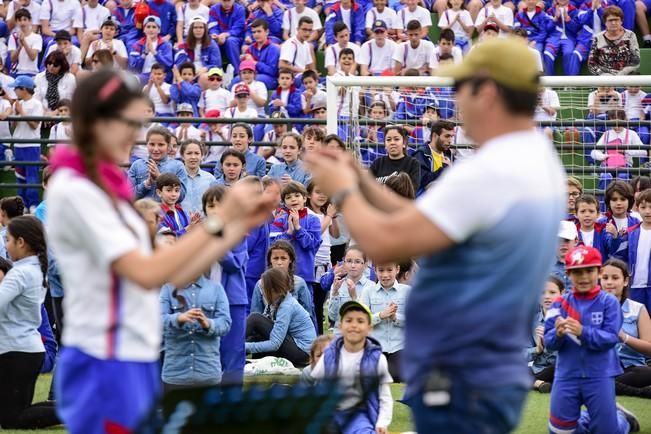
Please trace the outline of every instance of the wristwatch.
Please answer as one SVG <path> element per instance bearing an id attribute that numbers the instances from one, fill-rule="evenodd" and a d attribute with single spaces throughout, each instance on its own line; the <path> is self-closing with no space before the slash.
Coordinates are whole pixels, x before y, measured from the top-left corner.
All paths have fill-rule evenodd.
<path id="1" fill-rule="evenodd" d="M 222 219 L 218 217 L 214 216 L 213 217 L 209 217 L 204 220 L 204 227 L 208 233 L 214 236 L 219 237 L 223 236 L 223 231 L 224 223 Z"/>

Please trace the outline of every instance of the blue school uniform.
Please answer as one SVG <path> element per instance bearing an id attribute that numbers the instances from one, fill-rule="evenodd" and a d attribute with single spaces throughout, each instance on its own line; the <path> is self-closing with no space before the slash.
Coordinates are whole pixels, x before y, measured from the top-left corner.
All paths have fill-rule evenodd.
<path id="1" fill-rule="evenodd" d="M 639 333 L 638 324 L 640 312 L 643 304 L 627 298 L 621 306 L 623 318 L 622 330 L 625 334 L 639 339 Z M 623 367 L 626 368 L 638 366 L 646 366 L 646 357 L 629 346 L 622 343 L 617 344 L 617 351 Z"/>
<path id="2" fill-rule="evenodd" d="M 45 349 L 45 356 L 39 373 L 50 373 L 54 368 L 57 352 L 57 343 L 54 337 L 47 312 L 44 305 L 41 305 L 41 325 L 37 328 L 43 342 Z"/>
<path id="3" fill-rule="evenodd" d="M 309 354 L 311 345 L 316 338 L 316 331 L 308 313 L 291 294 L 287 294 L 276 310 L 273 328 L 268 341 L 246 342 L 245 347 L 247 352 L 256 353 L 266 353 L 273 352 L 279 349 L 286 337 L 291 337 L 294 341 L 297 347 L 305 353 Z"/>
<path id="4" fill-rule="evenodd" d="M 251 44 L 247 49 L 245 53 L 251 55 L 256 62 L 256 80 L 263 82 L 267 89 L 273 89 L 277 87 L 278 67 L 280 55 L 280 46 L 269 40 L 267 40 L 261 46 L 256 43 Z"/>
<path id="5" fill-rule="evenodd" d="M 528 35 L 528 40 L 535 42 L 535 47 L 544 57 L 544 50 L 545 42 L 549 34 L 555 31 L 555 26 L 550 16 L 545 13 L 541 8 L 536 7 L 534 16 L 530 19 L 525 8 L 518 12 L 514 18 L 514 29 L 522 28 L 526 30 Z"/>
<path id="6" fill-rule="evenodd" d="M 549 34 L 545 46 L 543 60 L 545 75 L 554 75 L 555 71 L 555 61 L 559 53 L 562 52 L 563 70 L 565 75 L 577 75 L 579 71 L 573 73 L 572 64 L 572 60 L 576 43 L 576 39 L 581 27 L 578 17 L 579 11 L 574 5 L 568 4 L 566 13 L 570 17 L 569 21 L 565 21 L 561 15 L 558 19 L 554 19 L 557 9 L 555 5 L 549 8 L 547 12 L 551 19 L 555 27 Z"/>
<path id="7" fill-rule="evenodd" d="M 289 164 L 283 162 L 272 166 L 269 171 L 268 176 L 275 178 L 280 180 L 284 174 L 288 174 L 291 178 L 291 179 L 304 185 L 308 184 L 311 178 L 311 174 L 306 170 L 305 170 L 301 161 L 298 160 L 294 162 Z"/>
<path id="8" fill-rule="evenodd" d="M 128 64 L 129 70 L 139 75 L 140 79 L 143 84 L 148 82 L 150 73 L 143 72 L 143 68 L 145 59 L 142 55 L 144 53 L 146 46 L 146 38 L 144 37 L 134 43 L 129 53 Z M 166 80 L 167 82 L 171 82 L 171 70 L 173 63 L 172 45 L 159 36 L 157 43 L 156 53 L 155 56 L 156 62 L 163 66 L 167 75 Z"/>
<path id="9" fill-rule="evenodd" d="M 592 2 L 588 2 L 580 5 L 580 10 L 577 15 L 577 19 L 580 29 L 577 34 L 575 47 L 571 61 L 569 72 L 573 75 L 579 75 L 582 64 L 587 60 L 594 36 L 599 32 L 595 28 L 595 22 L 599 23 L 600 28 L 605 28 L 601 20 L 604 9 L 603 2 L 601 7 L 596 10 L 597 16 L 592 8 Z"/>
<path id="10" fill-rule="evenodd" d="M 350 42 L 361 44 L 366 41 L 365 30 L 365 12 L 362 6 L 353 0 L 349 15 L 350 21 Z M 326 45 L 331 45 L 335 44 L 336 40 L 334 32 L 334 25 L 338 22 L 344 22 L 343 15 L 341 9 L 341 3 L 338 2 L 332 6 L 329 14 L 325 20 Z"/>
<path id="11" fill-rule="evenodd" d="M 605 230 L 605 225 L 595 223 L 592 247 L 598 250 L 604 259 L 605 260 L 615 253 L 619 243 L 614 239 L 612 235 Z M 578 240 L 578 245 L 584 245 L 581 231 L 580 224 L 577 224 Z"/>
<path id="12" fill-rule="evenodd" d="M 585 293 L 569 292 L 555 300 L 547 313 L 545 321 L 545 347 L 551 351 L 558 351 L 555 373 L 554 385 L 552 389 L 549 424 L 550 432 L 561 430 L 580 433 L 597 432 L 619 434 L 628 433 L 629 425 L 624 416 L 616 411 L 614 377 L 623 373 L 617 354 L 618 333 L 622 325 L 622 315 L 619 303 L 613 296 L 603 291 L 598 286 Z M 559 316 L 563 318 L 572 317 L 581 323 L 583 327 L 579 345 L 567 336 L 558 337 L 556 333 L 555 322 Z M 590 413 L 580 410 L 584 403 Z"/>
<path id="13" fill-rule="evenodd" d="M 192 104 L 193 109 L 193 116 L 199 117 L 198 105 L 202 90 L 198 83 L 191 83 L 184 80 L 178 83 L 173 84 L 170 88 L 170 99 L 178 105 L 184 103 Z"/>
<path id="14" fill-rule="evenodd" d="M 147 164 L 148 160 L 140 159 L 133 162 L 127 173 L 129 179 L 134 188 L 137 199 L 147 197 L 160 201 L 156 194 L 156 183 L 153 181 L 148 189 L 144 183 L 149 177 L 149 170 Z M 185 197 L 187 189 L 187 172 L 182 162 L 166 156 L 156 163 L 159 169 L 160 173 L 173 173 L 181 180 L 181 193 L 179 197 L 179 202 L 182 202 Z"/>
<path id="15" fill-rule="evenodd" d="M 224 256 L 220 262 L 222 268 L 221 283 L 225 290 L 229 303 L 229 308 L 231 319 L 231 330 L 221 338 L 222 350 L 220 356 L 223 373 L 223 383 L 242 383 L 246 353 L 244 348 L 246 321 L 246 311 L 248 304 L 245 277 L 248 258 L 246 240 L 243 240 Z"/>
<path id="16" fill-rule="evenodd" d="M 596 223 L 605 225 L 609 223 L 613 224 L 618 230 L 622 229 L 618 227 L 612 213 L 608 212 L 607 211 L 606 215 L 602 216 L 597 219 Z M 638 218 L 631 215 L 630 212 L 627 212 L 627 229 L 632 227 L 640 223 L 640 221 Z"/>
<path id="17" fill-rule="evenodd" d="M 245 7 L 238 3 L 234 3 L 231 11 L 224 11 L 220 2 L 210 7 L 208 27 L 210 36 L 228 32 L 230 36 L 227 38 L 222 47 L 228 61 L 234 67 L 234 74 L 239 74 L 240 55 L 245 32 L 245 27 L 246 11 Z"/>
<path id="18" fill-rule="evenodd" d="M 135 8 L 133 7 L 126 9 L 122 7 L 117 7 L 112 14 L 119 26 L 120 31 L 118 37 L 125 45 L 127 52 L 130 52 L 135 43 L 143 36 L 142 31 L 136 27 L 134 18 L 135 12 Z"/>
<path id="19" fill-rule="evenodd" d="M 543 348 L 543 352 L 539 354 L 537 352 L 535 329 L 539 326 L 544 326 L 545 321 L 543 312 L 541 308 L 538 313 L 533 325 L 533 329 L 530 340 L 530 346 L 526 351 L 528 364 L 533 374 L 537 374 L 543 371 L 544 369 L 555 365 L 557 355 L 556 351 L 551 351 L 546 347 Z"/>
<path id="20" fill-rule="evenodd" d="M 187 386 L 215 385 L 221 381 L 222 369 L 219 356 L 220 352 L 220 338 L 230 330 L 231 322 L 228 299 L 221 284 L 201 276 L 196 281 L 182 289 L 176 289 L 171 283 L 162 287 L 160 297 L 163 328 L 165 357 L 162 370 L 162 380 L 168 384 Z M 179 324 L 177 320 L 179 315 L 193 308 L 200 308 L 210 323 L 209 329 L 205 329 L 196 321 Z M 178 299 L 179 294 L 184 300 L 183 305 Z"/>
<path id="21" fill-rule="evenodd" d="M 269 104 L 269 113 L 285 110 L 290 118 L 297 118 L 304 117 L 303 114 L 301 98 L 301 92 L 292 84 L 288 90 L 287 103 L 284 107 L 275 107 Z M 281 98 L 283 89 L 279 87 L 271 94 L 270 102 Z"/>
<path id="22" fill-rule="evenodd" d="M 250 37 L 253 41 L 251 25 L 256 19 L 262 19 L 267 22 L 269 29 L 269 39 L 276 44 L 281 44 L 283 42 L 283 31 L 282 26 L 284 10 L 275 5 L 272 4 L 272 14 L 267 16 L 267 13 L 259 7 L 253 10 L 249 15 L 246 22 L 246 36 Z"/>
<path id="23" fill-rule="evenodd" d="M 382 354 L 382 349 L 378 341 L 367 336 L 359 368 L 360 384 L 362 390 L 368 394 L 365 404 L 362 408 L 355 409 L 353 414 L 349 411 L 339 410 L 334 413 L 334 423 L 341 429 L 345 428 L 343 423 L 347 422 L 345 432 L 373 432 L 378 419 L 380 407 L 378 386 L 373 387 L 374 380 L 377 376 L 379 360 Z M 326 348 L 323 353 L 325 378 L 337 378 L 338 374 L 339 361 L 343 344 L 343 338 L 339 337 Z"/>
<path id="24" fill-rule="evenodd" d="M 216 42 L 211 40 L 208 46 L 201 48 L 199 55 L 202 65 L 208 69 L 215 67 L 221 68 L 223 64 L 219 47 Z M 187 62 L 194 63 L 196 54 L 195 50 L 191 49 L 185 42 L 179 43 L 179 45 L 174 56 L 174 64 L 178 67 Z"/>
<path id="25" fill-rule="evenodd" d="M 167 228 L 173 231 L 177 237 L 185 234 L 188 226 L 190 224 L 190 220 L 187 214 L 179 203 L 176 203 L 173 209 L 165 204 L 161 204 L 161 221 L 159 225 L 159 229 Z"/>
<path id="26" fill-rule="evenodd" d="M 312 321 L 316 329 L 317 325 L 314 305 L 312 296 L 312 292 L 303 278 L 299 276 L 295 275 L 293 276 L 294 284 L 291 294 L 310 315 Z M 252 296 L 251 305 L 251 313 L 258 313 L 262 314 L 265 312 L 266 304 L 263 297 L 261 287 L 261 282 L 259 279 L 255 285 Z"/>
<path id="27" fill-rule="evenodd" d="M 315 256 L 321 243 L 321 227 L 320 220 L 314 215 L 308 213 L 307 208 L 303 208 L 299 213 L 299 219 L 300 229 L 291 234 L 287 234 L 288 226 L 288 218 L 289 214 L 285 213 L 274 220 L 272 226 L 281 231 L 276 238 L 290 241 L 296 252 L 296 275 L 302 277 L 306 282 L 311 283 L 315 282 L 314 266 L 315 262 Z M 270 227 L 270 233 L 275 231 Z"/>
<path id="28" fill-rule="evenodd" d="M 637 260 L 638 246 L 641 228 L 641 223 L 628 228 L 627 233 L 619 238 L 619 245 L 614 254 L 615 258 L 625 261 L 628 265 L 631 272 L 630 282 L 634 282 L 636 278 L 637 267 L 636 266 Z M 645 305 L 651 313 L 651 258 L 648 267 L 648 275 L 646 278 L 646 285 L 643 287 L 629 288 L 629 298 Z"/>
<path id="29" fill-rule="evenodd" d="M 166 0 L 153 0 L 148 2 L 147 3 L 151 15 L 159 17 L 161 24 L 160 31 L 160 35 L 165 36 L 170 36 L 172 41 L 176 39 L 177 12 L 174 3 Z"/>
<path id="30" fill-rule="evenodd" d="M 266 222 L 261 225 L 251 230 L 247 236 L 246 241 L 247 245 L 248 259 L 245 276 L 248 301 L 251 306 L 255 286 L 262 274 L 266 269 L 266 259 L 269 246 L 269 224 Z"/>
<path id="31" fill-rule="evenodd" d="M 428 105 L 436 102 L 436 98 L 426 90 L 419 90 L 417 94 L 412 93 L 402 94 L 399 100 L 393 117 L 397 120 L 415 120 L 420 121 Z"/>

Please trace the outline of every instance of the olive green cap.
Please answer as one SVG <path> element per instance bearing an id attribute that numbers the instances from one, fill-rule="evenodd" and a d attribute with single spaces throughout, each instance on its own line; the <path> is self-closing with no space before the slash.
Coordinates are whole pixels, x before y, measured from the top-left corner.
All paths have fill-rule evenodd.
<path id="1" fill-rule="evenodd" d="M 444 77 L 451 77 L 456 82 L 475 77 L 488 77 L 507 88 L 520 91 L 537 92 L 540 86 L 539 81 L 540 72 L 536 58 L 527 45 L 521 39 L 513 37 L 500 37 L 481 42 L 468 53 L 460 64 L 443 66 L 439 69 L 436 75 Z"/>

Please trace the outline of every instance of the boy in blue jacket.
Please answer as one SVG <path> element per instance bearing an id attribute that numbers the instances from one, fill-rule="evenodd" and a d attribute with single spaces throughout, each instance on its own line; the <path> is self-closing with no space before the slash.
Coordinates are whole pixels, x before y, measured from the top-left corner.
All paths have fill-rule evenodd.
<path id="1" fill-rule="evenodd" d="M 514 29 L 522 28 L 527 31 L 529 41 L 535 42 L 535 47 L 544 57 L 544 48 L 548 35 L 555 31 L 555 26 L 550 16 L 542 9 L 537 6 L 537 0 L 525 0 L 526 7 L 517 13 L 514 18 Z"/>
<path id="2" fill-rule="evenodd" d="M 292 71 L 288 69 L 280 69 L 278 77 L 278 87 L 271 96 L 270 101 L 270 106 L 269 110 L 271 114 L 277 111 L 285 112 L 289 118 L 295 118 L 304 117 L 303 114 L 301 97 L 302 95 L 301 91 L 294 86 L 294 79 Z"/>
<path id="3" fill-rule="evenodd" d="M 223 257 L 220 262 L 212 266 L 210 272 L 210 280 L 220 282 L 226 292 L 229 304 L 229 309 L 231 320 L 231 330 L 221 338 L 221 351 L 220 355 L 222 370 L 222 383 L 229 384 L 239 384 L 243 383 L 244 368 L 246 357 L 244 345 L 245 340 L 246 312 L 249 302 L 247 294 L 245 276 L 248 257 L 246 238 Z M 220 202 L 225 192 L 225 186 L 214 186 L 205 191 L 202 197 L 203 212 L 208 217 L 219 215 Z"/>
<path id="4" fill-rule="evenodd" d="M 651 189 L 646 189 L 639 193 L 636 202 L 640 216 L 642 217 L 642 222 L 638 224 L 628 228 L 627 233 L 621 238 L 621 242 L 614 256 L 628 263 L 629 268 L 631 271 L 631 285 L 629 298 L 645 305 L 647 309 L 651 309 Z"/>
<path id="5" fill-rule="evenodd" d="M 606 225 L 597 223 L 599 216 L 599 204 L 596 198 L 591 195 L 584 194 L 576 200 L 577 217 L 579 221 L 577 225 L 579 245 L 585 245 L 598 249 L 603 257 L 607 258 L 617 250 L 618 242 L 614 236 L 606 230 Z"/>
<path id="6" fill-rule="evenodd" d="M 552 433 L 562 432 L 623 434 L 639 431 L 639 423 L 633 414 L 618 406 L 615 399 L 615 377 L 623 372 L 617 353 L 618 335 L 623 323 L 621 309 L 615 297 L 601 290 L 598 282 L 602 259 L 598 250 L 591 247 L 579 246 L 568 253 L 565 258 L 566 268 L 574 288 L 555 300 L 546 312 L 544 341 L 547 351 L 558 351 L 554 380 L 552 388 L 549 428 Z M 587 407 L 587 412 L 580 409 L 583 404 Z"/>
<path id="7" fill-rule="evenodd" d="M 329 344 L 309 375 L 315 380 L 338 378 L 345 390 L 345 398 L 340 402 L 332 422 L 342 434 L 364 433 L 387 434 L 392 417 L 393 401 L 389 384 L 393 382 L 388 370 L 388 362 L 378 341 L 369 336 L 372 330 L 372 313 L 366 305 L 356 301 L 348 301 L 339 308 L 341 337 Z M 360 397 L 365 397 L 365 402 L 360 402 Z"/>
<path id="8" fill-rule="evenodd" d="M 173 71 L 175 83 L 170 88 L 170 99 L 175 102 L 177 106 L 183 103 L 187 103 L 191 105 L 193 109 L 193 116 L 198 117 L 199 115 L 198 105 L 201 95 L 202 90 L 200 85 L 195 82 L 196 73 L 195 64 L 188 62 L 183 64 L 178 68 L 174 66 Z"/>
<path id="9" fill-rule="evenodd" d="M 135 26 L 135 10 L 132 0 L 119 0 L 119 6 L 114 9 L 112 14 L 119 27 L 119 33 L 118 37 L 125 45 L 127 52 L 130 52 L 134 45 L 142 36 L 142 31 Z"/>
<path id="10" fill-rule="evenodd" d="M 255 62 L 256 80 L 263 82 L 267 89 L 273 89 L 277 87 L 277 83 L 278 67 L 280 55 L 280 47 L 269 38 L 269 24 L 263 19 L 258 19 L 253 21 L 250 27 L 253 42 L 246 50 L 242 60 L 249 60 Z"/>
<path id="11" fill-rule="evenodd" d="M 177 22 L 177 14 L 174 2 L 167 0 L 152 0 L 147 3 L 151 14 L 159 17 L 161 24 L 161 35 L 165 40 L 173 43 L 174 41 Z"/>
<path id="12" fill-rule="evenodd" d="M 269 32 L 269 38 L 274 44 L 282 44 L 283 29 L 282 28 L 284 10 L 279 7 L 271 0 L 257 0 L 257 6 L 250 14 L 247 19 L 246 43 L 249 44 L 253 41 L 252 31 L 253 27 L 252 23 L 258 20 L 262 20 L 267 23 Z"/>
<path id="13" fill-rule="evenodd" d="M 353 0 L 339 0 L 332 8 L 325 20 L 326 45 L 333 45 L 337 43 L 334 30 L 334 25 L 338 22 L 345 22 L 343 16 L 345 11 L 349 14 L 350 32 L 350 42 L 357 44 L 361 44 L 366 41 L 365 18 L 365 11 L 363 7 Z"/>
<path id="14" fill-rule="evenodd" d="M 296 274 L 301 277 L 311 286 L 315 281 L 315 255 L 322 241 L 321 237 L 320 220 L 314 214 L 309 214 L 305 205 L 308 195 L 305 186 L 295 181 L 288 181 L 282 190 L 281 197 L 287 210 L 275 219 L 270 228 L 271 237 L 289 240 L 295 250 L 297 259 Z"/>
<path id="15" fill-rule="evenodd" d="M 240 55 L 244 38 L 245 30 L 246 10 L 244 6 L 231 0 L 222 0 L 210 8 L 208 25 L 210 37 L 218 44 L 225 54 L 228 61 L 234 68 L 234 75 L 239 74 Z"/>
<path id="16" fill-rule="evenodd" d="M 130 50 L 128 64 L 130 70 L 139 75 L 143 85 L 148 83 L 152 64 L 157 63 L 164 67 L 167 75 L 166 81 L 171 81 L 171 68 L 173 63 L 172 44 L 160 36 L 161 23 L 158 17 L 150 15 L 144 19 L 143 25 L 145 36 L 136 42 Z M 149 58 L 149 62 L 145 61 Z"/>

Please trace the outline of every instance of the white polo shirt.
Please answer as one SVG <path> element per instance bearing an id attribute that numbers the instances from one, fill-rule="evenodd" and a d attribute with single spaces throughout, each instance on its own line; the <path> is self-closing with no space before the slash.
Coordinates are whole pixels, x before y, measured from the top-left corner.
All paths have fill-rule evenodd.
<path id="1" fill-rule="evenodd" d="M 440 52 L 440 48 L 437 44 L 435 47 L 429 62 L 429 66 L 432 68 L 437 68 L 439 64 L 441 54 Z M 461 63 L 463 59 L 463 54 L 461 48 L 455 45 L 452 49 L 453 62 L 456 64 Z"/>
<path id="2" fill-rule="evenodd" d="M 174 113 L 173 104 L 172 100 L 169 98 L 168 103 L 164 103 L 156 86 L 152 85 L 149 90 L 148 95 L 147 95 L 154 104 L 155 113 L 160 114 L 170 114 Z M 165 95 L 169 96 L 171 91 L 171 86 L 169 83 L 163 82 L 160 87 Z"/>
<path id="3" fill-rule="evenodd" d="M 380 20 L 384 21 L 388 28 L 389 29 L 402 29 L 401 24 L 398 19 L 398 15 L 396 11 L 386 6 L 382 12 L 378 12 L 377 8 L 373 7 L 366 13 L 365 22 L 365 28 L 372 29 L 374 21 Z"/>
<path id="4" fill-rule="evenodd" d="M 38 53 L 34 59 L 30 59 L 25 49 L 23 47 L 18 54 L 17 67 L 17 74 L 36 74 L 39 72 L 38 63 Z M 42 36 L 33 32 L 25 38 L 28 46 L 39 53 L 42 51 Z M 8 38 L 8 51 L 16 51 L 19 45 L 20 46 L 18 33 L 12 33 Z"/>
<path id="5" fill-rule="evenodd" d="M 438 26 L 441 29 L 450 27 L 453 31 L 457 40 L 469 40 L 468 34 L 464 30 L 460 23 L 461 22 L 467 26 L 474 26 L 470 13 L 466 10 L 462 9 L 455 11 L 451 9 L 446 9 L 441 15 L 439 19 Z M 459 15 L 458 22 L 454 19 Z M 450 25 L 453 20 L 454 24 L 450 26 Z"/>
<path id="6" fill-rule="evenodd" d="M 360 47 L 353 43 L 349 42 L 346 47 L 341 47 L 338 43 L 330 46 L 325 49 L 325 56 L 324 65 L 326 68 L 330 66 L 334 66 L 339 71 L 339 54 L 343 48 L 351 48 L 354 54 L 354 59 L 357 64 L 360 54 Z"/>
<path id="7" fill-rule="evenodd" d="M 115 206 L 104 192 L 86 178 L 78 176 L 68 169 L 62 169 L 53 175 L 47 190 L 48 218 L 46 225 L 49 243 L 57 258 L 66 291 L 64 302 L 66 325 L 63 335 L 63 344 L 68 347 L 74 347 L 96 358 L 141 362 L 158 361 L 161 341 L 161 317 L 157 290 L 146 289 L 114 273 L 111 266 L 114 261 L 131 252 L 137 251 L 145 256 L 151 254 L 151 246 L 147 227 L 142 219 L 131 205 L 119 200 Z"/>
<path id="8" fill-rule="evenodd" d="M 298 13 L 294 7 L 286 10 L 283 15 L 282 29 L 288 31 L 290 37 L 296 37 L 299 20 L 303 17 L 308 17 L 312 19 L 313 23 L 313 31 L 320 30 L 322 29 L 321 21 L 317 13 L 311 8 L 305 7 L 302 13 Z"/>
<path id="9" fill-rule="evenodd" d="M 54 32 L 61 30 L 67 30 L 83 21 L 80 2 L 76 0 L 44 0 L 41 6 L 40 15 L 40 20 L 48 20 L 49 22 L 50 29 Z M 76 19 L 77 23 L 73 24 Z"/>
<path id="10" fill-rule="evenodd" d="M 187 4 L 183 4 L 177 7 L 177 22 L 183 22 L 183 36 L 186 37 L 188 33 L 189 27 L 193 19 L 198 16 L 204 18 L 208 23 L 209 17 L 209 7 L 199 2 L 199 8 L 193 9 Z"/>
<path id="11" fill-rule="evenodd" d="M 514 18 L 511 9 L 501 4 L 498 8 L 494 8 L 492 4 L 486 4 L 479 12 L 475 21 L 475 27 L 479 27 L 493 15 L 501 22 L 509 27 L 513 27 L 513 22 Z M 507 35 L 504 31 L 500 29 L 499 32 L 500 35 Z"/>
<path id="12" fill-rule="evenodd" d="M 397 45 L 393 55 L 393 60 L 398 62 L 405 68 L 413 68 L 418 69 L 427 64 L 429 64 L 434 52 L 434 46 L 432 42 L 425 40 L 420 40 L 418 47 L 414 48 L 411 45 L 410 41 L 403 42 Z"/>
<path id="13" fill-rule="evenodd" d="M 75 27 L 79 27 L 84 29 L 85 31 L 96 30 L 100 30 L 102 24 L 107 18 L 111 16 L 110 11 L 105 7 L 99 4 L 93 8 L 86 4 L 82 9 L 81 19 L 81 23 L 75 23 Z"/>
<path id="14" fill-rule="evenodd" d="M 400 29 L 406 30 L 407 26 L 410 21 L 415 20 L 420 22 L 422 27 L 432 27 L 431 14 L 424 8 L 418 5 L 415 10 L 411 11 L 406 7 L 402 9 L 397 13 L 398 19 L 398 24 L 400 25 Z"/>
<path id="15" fill-rule="evenodd" d="M 280 58 L 278 59 L 286 61 L 292 65 L 304 69 L 307 65 L 312 63 L 312 58 L 309 43 L 305 42 L 301 43 L 295 37 L 291 37 L 281 45 Z"/>
<path id="16" fill-rule="evenodd" d="M 397 44 L 392 40 L 386 39 L 383 47 L 378 47 L 375 39 L 370 39 L 362 45 L 360 50 L 358 64 L 368 66 L 370 72 L 377 75 L 386 69 L 392 69 L 393 65 L 393 55 L 396 49 Z"/>
<path id="17" fill-rule="evenodd" d="M 30 12 L 32 19 L 32 25 L 40 25 L 40 13 L 41 5 L 34 0 L 32 0 L 28 6 L 24 8 Z M 18 9 L 22 9 L 16 0 L 14 0 L 9 2 L 7 9 L 7 13 L 6 20 L 8 21 L 14 18 L 15 12 Z"/>

